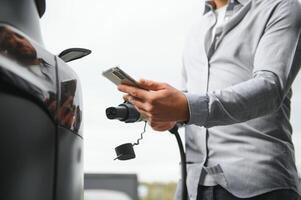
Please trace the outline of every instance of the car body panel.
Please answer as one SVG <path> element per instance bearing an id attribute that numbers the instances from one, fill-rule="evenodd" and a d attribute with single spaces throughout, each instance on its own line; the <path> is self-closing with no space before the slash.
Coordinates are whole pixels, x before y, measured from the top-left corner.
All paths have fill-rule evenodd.
<path id="1" fill-rule="evenodd" d="M 0 187 L 5 191 L 1 198 L 8 200 L 51 200 L 83 200 L 83 170 L 82 147 L 83 139 L 82 128 L 82 102 L 80 82 L 74 71 L 62 60 L 49 52 L 22 32 L 7 24 L 0 24 L 0 131 L 2 139 L 0 141 L 0 157 L 2 165 L 0 169 Z"/>

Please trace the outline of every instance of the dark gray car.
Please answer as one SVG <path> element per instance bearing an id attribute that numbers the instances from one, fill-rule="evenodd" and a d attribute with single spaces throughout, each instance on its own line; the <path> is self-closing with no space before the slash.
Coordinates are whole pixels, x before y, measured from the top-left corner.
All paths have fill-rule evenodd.
<path id="1" fill-rule="evenodd" d="M 82 145 L 83 141 L 82 126 L 82 104 L 80 84 L 76 75 L 66 62 L 88 54 L 89 51 L 78 49 L 69 50 L 64 52 L 59 56 L 49 53 L 43 46 L 39 23 L 39 19 L 45 11 L 45 0 L 0 0 L 0 131 L 1 135 L 0 146 L 0 157 L 1 161 L 0 170 L 0 183 L 1 199 L 10 200 L 78 200 L 83 199 L 83 152 Z"/>

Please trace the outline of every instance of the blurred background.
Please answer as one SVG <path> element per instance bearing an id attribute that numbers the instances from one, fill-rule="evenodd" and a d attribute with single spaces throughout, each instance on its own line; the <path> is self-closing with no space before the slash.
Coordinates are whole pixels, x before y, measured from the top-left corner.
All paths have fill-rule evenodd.
<path id="1" fill-rule="evenodd" d="M 115 154 L 114 148 L 122 143 L 135 142 L 143 130 L 143 123 L 127 124 L 106 120 L 105 109 L 110 106 L 115 106 L 122 103 L 122 95 L 111 82 L 102 77 L 101 72 L 109 68 L 118 65 L 135 79 L 143 78 L 166 82 L 178 88 L 182 58 L 182 51 L 187 33 L 195 18 L 202 13 L 203 8 L 201 0 L 96 0 L 52 0 L 47 2 L 47 11 L 41 22 L 45 46 L 53 53 L 57 54 L 68 47 L 82 47 L 90 49 L 94 52 L 88 57 L 70 64 L 77 73 L 81 81 L 84 100 L 84 112 L 85 172 L 91 174 L 122 174 L 131 174 L 138 178 L 138 195 L 141 200 L 172 200 L 175 184 L 180 176 L 178 149 L 174 137 L 168 133 L 157 133 L 148 128 L 141 145 L 135 147 L 137 159 L 125 162 L 113 161 Z M 294 130 L 293 137 L 295 145 L 298 168 L 301 172 L 301 79 L 300 74 L 294 84 L 294 94 L 292 102 L 292 121 Z"/>

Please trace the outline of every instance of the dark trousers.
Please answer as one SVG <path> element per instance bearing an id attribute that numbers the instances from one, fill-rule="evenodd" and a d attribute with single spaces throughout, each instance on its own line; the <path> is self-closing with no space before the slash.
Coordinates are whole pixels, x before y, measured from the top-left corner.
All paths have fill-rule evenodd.
<path id="1" fill-rule="evenodd" d="M 199 186 L 197 200 L 301 200 L 300 196 L 295 192 L 291 190 L 281 189 L 282 190 L 277 190 L 270 192 L 257 196 L 249 198 L 239 198 L 234 196 L 226 190 L 220 186 L 206 187 L 208 186 Z"/>

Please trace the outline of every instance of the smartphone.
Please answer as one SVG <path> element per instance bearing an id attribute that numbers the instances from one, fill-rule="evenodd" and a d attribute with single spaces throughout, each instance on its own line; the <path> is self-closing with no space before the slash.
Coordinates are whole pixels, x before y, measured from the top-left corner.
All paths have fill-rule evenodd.
<path id="1" fill-rule="evenodd" d="M 122 70 L 117 66 L 112 68 L 111 68 L 103 72 L 102 75 L 108 79 L 116 85 L 125 84 L 129 85 L 143 89 L 135 79 L 134 79 Z"/>

